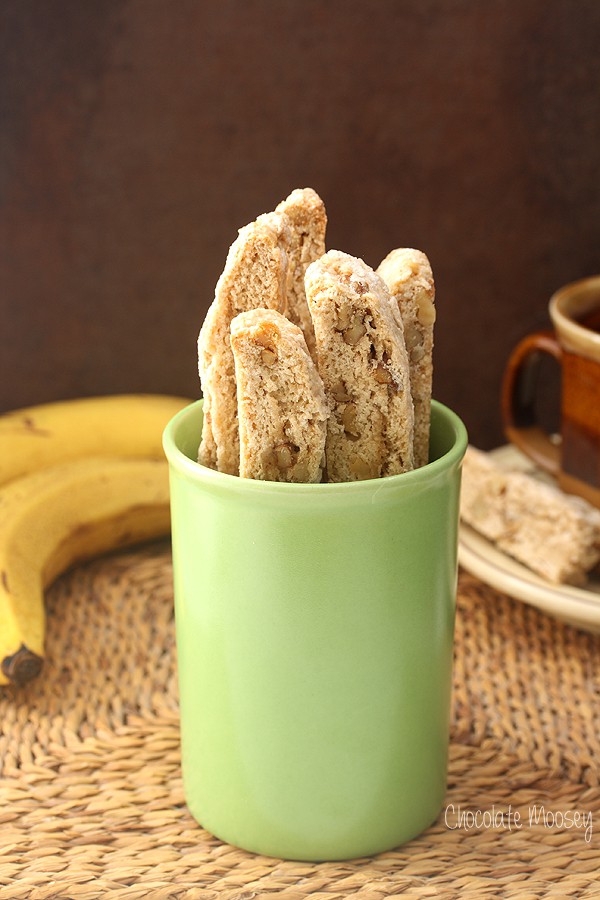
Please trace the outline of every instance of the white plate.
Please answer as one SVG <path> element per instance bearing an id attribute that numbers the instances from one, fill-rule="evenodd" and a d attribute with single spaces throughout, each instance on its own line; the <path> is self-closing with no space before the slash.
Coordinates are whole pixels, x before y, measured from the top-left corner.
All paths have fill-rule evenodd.
<path id="1" fill-rule="evenodd" d="M 566 585 L 556 585 L 546 581 L 498 549 L 490 542 L 469 527 L 461 523 L 459 538 L 459 562 L 469 572 L 484 582 L 516 599 L 523 601 L 571 625 L 600 634 L 600 579 L 596 576 L 591 578 L 585 589 Z M 532 472 L 532 464 L 512 446 L 505 446 L 492 452 L 496 460 L 512 468 L 516 467 Z"/>

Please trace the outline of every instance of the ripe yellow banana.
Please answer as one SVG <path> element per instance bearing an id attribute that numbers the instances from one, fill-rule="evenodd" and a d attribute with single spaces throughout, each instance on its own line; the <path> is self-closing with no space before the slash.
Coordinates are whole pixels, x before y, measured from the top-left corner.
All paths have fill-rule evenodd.
<path id="1" fill-rule="evenodd" d="M 44 588 L 69 566 L 117 547 L 122 547 L 168 534 L 170 526 L 169 507 L 168 466 L 164 460 L 92 457 L 47 468 L 11 482 L 0 490 L 0 684 L 21 684 L 38 674 L 44 656 Z M 88 438 L 72 433 L 73 439 L 82 442 Z M 138 422 L 135 416 L 131 424 L 134 431 Z"/>
<path id="2" fill-rule="evenodd" d="M 93 455 L 140 457 L 164 459 L 161 443 L 162 431 L 172 416 L 191 401 L 177 397 L 139 394 L 107 396 L 64 401 L 21 409 L 0 416 L 0 486 L 28 473 L 60 463 Z"/>

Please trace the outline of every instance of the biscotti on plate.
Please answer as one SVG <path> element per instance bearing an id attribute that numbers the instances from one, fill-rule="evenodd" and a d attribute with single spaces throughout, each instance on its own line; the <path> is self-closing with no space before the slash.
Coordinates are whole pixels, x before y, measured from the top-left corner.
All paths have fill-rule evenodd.
<path id="1" fill-rule="evenodd" d="M 600 560 L 600 512 L 582 499 L 565 494 L 553 485 L 544 483 L 522 471 L 506 471 L 487 454 L 470 446 L 464 458 L 460 508 L 462 520 L 505 552 L 550 582 L 580 585 L 586 582 L 588 573 Z"/>

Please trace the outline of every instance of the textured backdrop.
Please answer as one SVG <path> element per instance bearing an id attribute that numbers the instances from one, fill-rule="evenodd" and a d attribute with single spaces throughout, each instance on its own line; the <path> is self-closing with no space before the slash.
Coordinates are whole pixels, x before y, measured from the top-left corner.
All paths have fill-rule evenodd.
<path id="1" fill-rule="evenodd" d="M 0 170 L 0 410 L 69 396 L 138 390 L 198 394 L 194 341 L 237 228 L 273 206 L 294 187 L 311 185 L 324 196 L 329 215 L 328 245 L 359 255 L 374 266 L 394 245 L 415 246 L 428 252 L 436 275 L 438 298 L 434 394 L 463 415 L 474 442 L 490 447 L 502 440 L 498 403 L 501 374 L 510 348 L 525 332 L 545 325 L 547 297 L 562 283 L 600 271 L 600 2 L 549 0 L 381 0 L 344 2 L 243 0 L 101 0 L 94 2 L 4 0 L 0 8 L 1 163 Z"/>

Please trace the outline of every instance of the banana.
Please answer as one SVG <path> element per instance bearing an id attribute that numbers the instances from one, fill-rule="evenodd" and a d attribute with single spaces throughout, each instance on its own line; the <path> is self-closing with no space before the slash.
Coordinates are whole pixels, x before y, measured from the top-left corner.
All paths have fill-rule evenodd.
<path id="1" fill-rule="evenodd" d="M 166 460 L 91 457 L 47 468 L 17 479 L 0 489 L 0 684 L 22 684 L 39 673 L 43 662 L 45 621 L 43 591 L 56 577 L 72 565 L 108 551 L 168 534 L 170 529 L 168 470 Z M 149 418 L 160 419 L 155 405 Z M 88 438 L 80 435 L 78 447 Z M 165 416 L 171 412 L 162 404 Z M 74 419 L 67 417 L 70 428 Z M 71 430 L 72 438 L 79 436 Z"/>
<path id="2" fill-rule="evenodd" d="M 161 443 L 162 431 L 172 416 L 191 401 L 183 398 L 160 395 L 128 394 L 71 400 L 20 409 L 0 416 L 0 486 L 33 471 L 71 460 L 95 455 L 164 458 Z"/>

